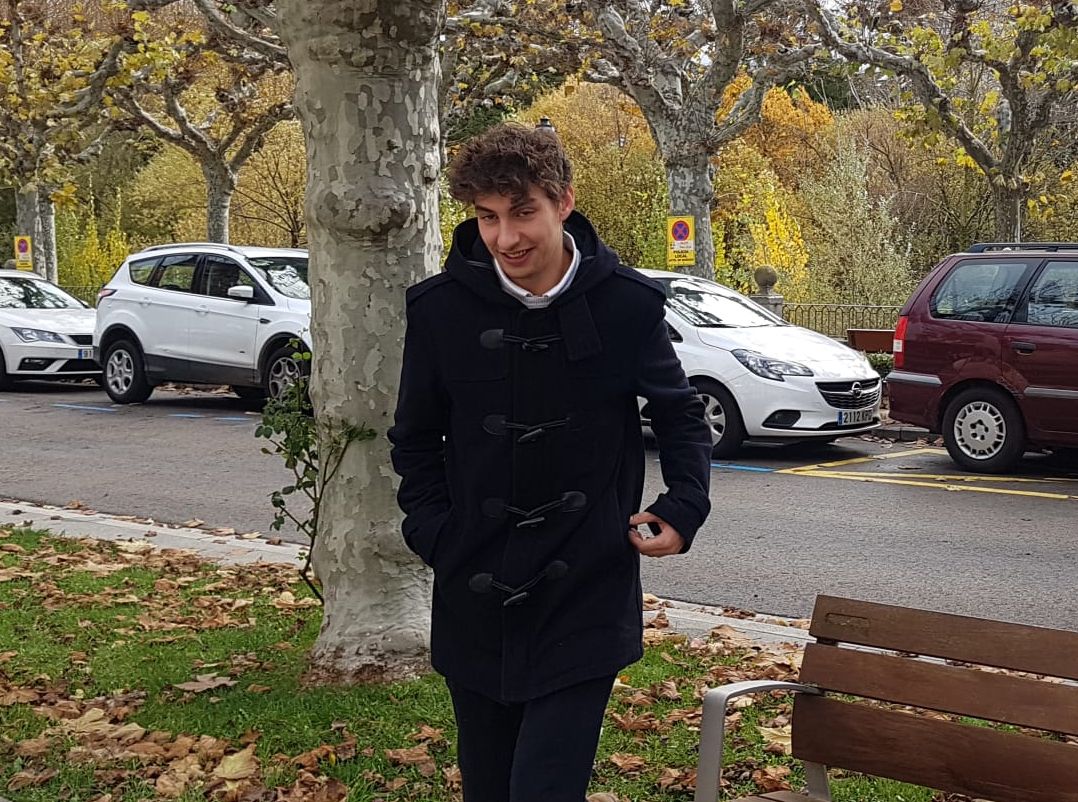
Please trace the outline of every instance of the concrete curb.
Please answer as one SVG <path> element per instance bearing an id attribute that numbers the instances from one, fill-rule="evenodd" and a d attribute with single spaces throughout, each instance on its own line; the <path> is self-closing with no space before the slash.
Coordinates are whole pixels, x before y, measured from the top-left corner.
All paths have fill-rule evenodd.
<path id="1" fill-rule="evenodd" d="M 78 539 L 87 538 L 112 541 L 139 541 L 148 543 L 158 549 L 182 549 L 196 552 L 210 561 L 224 564 L 281 563 L 301 566 L 307 549 L 298 544 L 287 542 L 272 545 L 262 538 L 222 535 L 201 529 L 158 524 L 149 519 L 86 512 L 24 502 L 0 501 L 0 526 L 11 525 L 51 531 L 54 535 Z M 663 600 L 662 610 L 666 613 L 670 630 L 689 636 L 703 636 L 718 626 L 729 626 L 747 638 L 758 642 L 803 644 L 811 640 L 805 629 L 783 624 L 787 619 L 758 615 L 748 618 L 726 617 L 722 608 L 676 601 Z M 659 610 L 645 611 L 645 623 L 655 617 Z"/>
<path id="2" fill-rule="evenodd" d="M 869 434 L 876 437 L 897 442 L 912 442 L 923 439 L 932 441 L 937 440 L 939 436 L 931 433 L 925 428 L 896 423 L 883 424 Z"/>
<path id="3" fill-rule="evenodd" d="M 160 549 L 185 549 L 195 551 L 212 561 L 229 564 L 268 562 L 302 564 L 301 553 L 306 551 L 298 544 L 286 542 L 274 545 L 261 538 L 248 539 L 238 535 L 221 535 L 203 529 L 179 527 L 161 524 L 148 519 L 119 517 L 98 513 L 88 513 L 47 505 L 0 501 L 0 525 L 12 523 L 16 525 L 48 530 L 54 534 L 65 537 L 97 539 L 115 541 L 144 541 Z"/>

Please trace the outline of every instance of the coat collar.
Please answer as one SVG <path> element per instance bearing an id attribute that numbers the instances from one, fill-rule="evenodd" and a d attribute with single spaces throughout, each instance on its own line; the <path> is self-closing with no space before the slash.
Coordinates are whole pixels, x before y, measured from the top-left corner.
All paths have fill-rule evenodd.
<path id="1" fill-rule="evenodd" d="M 619 262 L 618 257 L 598 237 L 591 223 L 579 212 L 573 211 L 564 223 L 565 228 L 572 236 L 580 253 L 580 264 L 572 283 L 554 299 L 548 308 L 556 311 L 569 360 L 576 361 L 601 353 L 602 344 L 586 299 L 586 292 L 612 275 Z M 457 226 L 446 262 L 446 270 L 450 276 L 487 301 L 499 305 L 520 307 L 519 301 L 505 293 L 495 272 L 493 258 L 480 237 L 476 218 L 469 218 Z"/>

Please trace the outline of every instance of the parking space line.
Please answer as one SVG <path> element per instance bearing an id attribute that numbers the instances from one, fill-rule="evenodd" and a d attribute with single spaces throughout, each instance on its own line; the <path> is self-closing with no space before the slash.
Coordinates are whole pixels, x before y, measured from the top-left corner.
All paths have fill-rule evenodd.
<path id="1" fill-rule="evenodd" d="M 215 418 L 216 421 L 233 422 L 248 423 L 252 420 L 250 418 L 242 417 L 228 417 L 220 416 Z"/>
<path id="2" fill-rule="evenodd" d="M 917 473 L 910 477 L 923 480 L 966 482 L 1002 482 L 1040 484 L 1057 483 L 1078 483 L 1078 478 L 1058 477 L 1033 478 L 1027 477 L 1014 477 L 1003 475 L 968 475 L 946 474 L 927 474 Z M 878 478 L 897 478 L 898 474 L 883 472 L 864 472 L 858 471 L 855 475 Z"/>
<path id="3" fill-rule="evenodd" d="M 114 413 L 118 411 L 114 408 L 107 408 L 85 405 L 57 403 L 52 403 L 53 407 L 94 412 L 99 412 Z"/>
<path id="4" fill-rule="evenodd" d="M 976 492 L 994 494 L 1010 495 L 1058 500 L 1078 499 L 1078 496 L 1037 491 L 1015 490 L 1004 488 L 956 485 L 903 479 L 881 478 L 854 472 L 820 471 L 799 474 L 813 477 L 865 482 L 930 488 L 939 490 Z M 1000 481 L 1010 481 L 1005 478 Z"/>
<path id="5" fill-rule="evenodd" d="M 870 456 L 853 458 L 785 469 L 778 471 L 780 473 L 798 474 L 804 472 L 814 472 L 824 469 L 842 467 L 850 465 L 867 463 L 885 459 L 893 459 L 917 455 L 943 455 L 947 453 L 944 449 L 924 448 L 913 449 Z"/>
<path id="6" fill-rule="evenodd" d="M 712 468 L 726 469 L 729 470 L 760 473 L 767 473 L 776 472 L 773 468 L 725 463 L 711 462 Z"/>
<path id="7" fill-rule="evenodd" d="M 170 413 L 169 417 L 185 418 L 189 418 L 193 419 L 206 417 L 202 414 L 190 413 Z"/>

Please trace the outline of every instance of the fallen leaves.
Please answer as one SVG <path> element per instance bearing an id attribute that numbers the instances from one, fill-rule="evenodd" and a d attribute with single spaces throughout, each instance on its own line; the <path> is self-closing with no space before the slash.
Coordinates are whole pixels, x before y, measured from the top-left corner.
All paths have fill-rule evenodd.
<path id="1" fill-rule="evenodd" d="M 207 674 L 197 675 L 195 680 L 173 685 L 175 688 L 194 693 L 200 693 L 222 687 L 231 687 L 237 684 L 236 681 L 227 676 L 219 676 L 212 673 Z"/>
<path id="2" fill-rule="evenodd" d="M 224 757 L 214 770 L 213 776 L 219 779 L 228 780 L 239 780 L 246 779 L 256 776 L 259 771 L 259 763 L 255 755 L 256 744 L 250 744 L 243 750 L 234 754 Z"/>
<path id="3" fill-rule="evenodd" d="M 424 743 L 411 748 L 389 749 L 384 750 L 387 758 L 393 765 L 416 766 L 422 776 L 427 777 L 433 776 L 436 771 L 436 765 L 434 760 L 428 752 L 428 744 Z"/>
<path id="4" fill-rule="evenodd" d="M 785 765 L 768 765 L 754 771 L 751 776 L 753 782 L 764 792 L 791 790 L 791 787 L 787 780 L 791 773 L 790 767 Z"/>

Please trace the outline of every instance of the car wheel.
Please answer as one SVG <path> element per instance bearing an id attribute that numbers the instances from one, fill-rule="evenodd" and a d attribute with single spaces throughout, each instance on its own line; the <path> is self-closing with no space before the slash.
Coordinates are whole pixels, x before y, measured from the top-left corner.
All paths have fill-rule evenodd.
<path id="1" fill-rule="evenodd" d="M 14 389 L 15 379 L 7 372 L 5 360 L 2 350 L 0 350 L 0 391 L 5 391 Z"/>
<path id="2" fill-rule="evenodd" d="M 305 378 L 309 373 L 309 361 L 296 359 L 297 348 L 289 344 L 279 347 L 272 353 L 267 362 L 263 384 L 265 396 L 271 399 L 278 399 L 292 385 L 301 378 Z"/>
<path id="3" fill-rule="evenodd" d="M 113 401 L 120 404 L 138 403 L 144 401 L 151 395 L 153 388 L 146 378 L 143 359 L 140 349 L 128 340 L 118 340 L 110 345 L 106 352 L 104 362 L 104 387 L 106 392 Z"/>
<path id="4" fill-rule="evenodd" d="M 960 393 L 947 405 L 941 429 L 946 447 L 953 461 L 962 467 L 973 472 L 998 473 L 1007 471 L 1025 452 L 1025 428 L 1022 416 L 1013 398 L 1003 391 L 988 387 L 974 387 Z"/>
<path id="5" fill-rule="evenodd" d="M 231 386 L 232 392 L 240 398 L 246 400 L 263 400 L 266 396 L 264 387 L 242 386 Z"/>
<path id="6" fill-rule="evenodd" d="M 730 393 L 724 388 L 716 383 L 708 381 L 696 383 L 698 394 L 705 406 L 705 419 L 712 435 L 713 449 L 712 453 L 714 457 L 728 457 L 737 453 L 745 437 L 744 425 L 738 406 Z"/>

